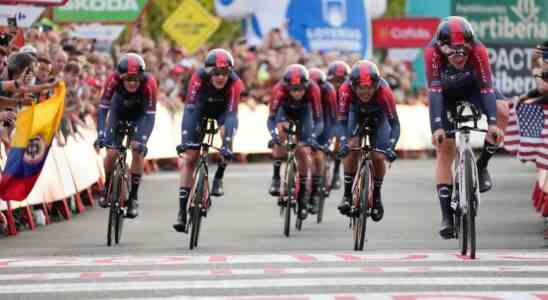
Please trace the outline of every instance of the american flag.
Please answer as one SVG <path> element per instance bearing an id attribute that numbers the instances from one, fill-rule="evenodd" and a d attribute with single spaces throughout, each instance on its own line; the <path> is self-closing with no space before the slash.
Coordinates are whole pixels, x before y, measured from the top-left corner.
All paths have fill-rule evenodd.
<path id="1" fill-rule="evenodd" d="M 509 118 L 509 123 L 505 133 L 505 138 L 504 145 L 505 149 L 518 157 L 521 161 L 531 161 L 536 163 L 538 169 L 548 170 L 548 119 L 545 117 L 548 116 L 548 104 L 520 104 L 516 111 L 516 102 L 511 103 Z"/>

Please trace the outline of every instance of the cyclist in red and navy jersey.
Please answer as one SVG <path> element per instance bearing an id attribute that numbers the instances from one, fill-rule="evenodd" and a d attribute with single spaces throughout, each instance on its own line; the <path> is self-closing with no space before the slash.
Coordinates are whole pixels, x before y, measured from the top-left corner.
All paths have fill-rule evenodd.
<path id="1" fill-rule="evenodd" d="M 95 144 L 97 148 L 106 147 L 107 153 L 104 164 L 106 179 L 105 190 L 99 202 L 100 206 L 105 207 L 110 206 L 106 197 L 106 191 L 113 167 L 114 160 L 117 156 L 122 139 L 115 133 L 121 121 L 130 121 L 134 130 L 131 136 L 132 161 L 130 169 L 131 173 L 131 187 L 127 206 L 126 217 L 135 218 L 138 214 L 138 206 L 137 202 L 138 190 L 144 166 L 144 160 L 147 150 L 146 144 L 154 126 L 158 88 L 155 78 L 150 74 L 145 72 L 145 63 L 140 55 L 132 53 L 126 53 L 119 61 L 115 72 L 108 77 L 99 105 L 97 126 L 98 138 Z"/>
<path id="2" fill-rule="evenodd" d="M 323 116 L 321 104 L 321 92 L 319 86 L 310 79 L 309 72 L 303 65 L 294 64 L 287 67 L 281 81 L 274 86 L 273 93 L 269 106 L 269 116 L 267 122 L 267 126 L 272 138 L 272 152 L 274 163 L 273 176 L 269 193 L 274 196 L 280 195 L 280 172 L 281 160 L 284 154 L 281 142 L 287 138 L 284 130 L 288 125 L 288 120 L 294 121 L 296 126 L 298 145 L 296 151 L 297 165 L 299 176 L 298 208 L 300 219 L 306 219 L 308 212 L 307 204 L 311 201 L 306 199 L 306 189 L 307 175 L 309 171 L 313 174 L 317 173 L 311 159 L 311 148 L 320 149 L 317 139 L 323 130 Z M 313 182 L 311 195 L 315 194 L 319 187 Z"/>
<path id="3" fill-rule="evenodd" d="M 336 92 L 336 102 L 338 106 L 340 96 L 339 89 L 342 84 L 348 79 L 350 73 L 350 69 L 349 65 L 345 62 L 340 60 L 335 60 L 328 65 L 327 77 L 327 81 L 331 83 L 334 87 Z M 340 168 L 341 160 L 338 156 L 334 160 L 334 166 L 332 180 L 331 185 L 331 189 L 338 190 L 341 184 L 340 175 Z M 335 151 L 338 151 L 339 147 L 338 139 L 335 144 Z"/>
<path id="4" fill-rule="evenodd" d="M 202 140 L 204 136 L 201 126 L 203 118 L 211 118 L 216 120 L 220 128 L 220 133 L 223 141 L 220 153 L 223 159 L 219 164 L 214 177 L 211 192 L 212 196 L 222 196 L 224 192 L 222 181 L 227 164 L 227 160 L 233 158 L 232 147 L 233 138 L 238 126 L 238 118 L 237 113 L 241 94 L 244 89 L 244 84 L 233 69 L 234 63 L 232 55 L 224 49 L 213 49 L 207 54 L 203 68 L 198 69 L 192 76 L 188 86 L 182 123 L 182 142 L 177 148 L 177 152 L 182 155 L 182 162 L 179 193 L 179 210 L 176 222 L 173 226 L 177 232 L 186 232 L 186 208 L 193 179 L 193 173 L 197 163 Z"/>
<path id="5" fill-rule="evenodd" d="M 373 149 L 371 156 L 373 167 L 373 179 L 374 183 L 373 194 L 374 201 L 371 218 L 377 222 L 383 218 L 384 210 L 381 198 L 381 188 L 386 171 L 385 161 L 393 162 L 396 158 L 395 148 L 400 136 L 400 126 L 393 94 L 388 84 L 380 75 L 378 68 L 373 62 L 366 60 L 360 60 L 352 67 L 349 78 L 339 89 L 340 96 L 337 114 L 338 124 L 338 134 L 340 141 L 339 156 L 344 157 L 344 196 L 338 208 L 341 213 L 347 215 L 351 209 L 352 186 L 360 156 L 359 150 L 350 152 L 350 148 L 359 147 L 360 138 L 358 129 L 361 124 L 365 123 L 372 128 L 371 145 Z"/>
<path id="6" fill-rule="evenodd" d="M 436 148 L 436 163 L 437 191 L 442 213 L 442 222 L 440 234 L 443 238 L 451 238 L 453 231 L 453 220 L 450 205 L 452 190 L 452 173 L 451 166 L 455 157 L 455 143 L 454 136 L 448 136 L 447 131 L 451 129 L 447 116 L 447 111 L 453 107 L 457 101 L 469 101 L 476 105 L 487 117 L 488 131 L 482 152 L 477 162 L 480 188 L 480 192 L 485 192 L 492 188 L 492 181 L 487 169 L 487 165 L 497 146 L 503 140 L 503 131 L 506 126 L 508 118 L 508 108 L 503 95 L 493 88 L 492 76 L 486 47 L 476 39 L 470 23 L 463 17 L 453 16 L 445 19 L 439 24 L 436 35 L 425 50 L 425 58 L 429 92 L 431 129 L 433 133 L 432 142 Z"/>
<path id="7" fill-rule="evenodd" d="M 317 142 L 321 148 L 312 152 L 312 158 L 316 173 L 312 174 L 312 182 L 314 186 L 319 186 L 321 182 L 321 176 L 324 174 L 326 165 L 326 157 L 325 153 L 328 149 L 333 135 L 333 130 L 336 120 L 336 112 L 337 106 L 336 91 L 332 84 L 327 81 L 327 75 L 320 68 L 312 68 L 309 70 L 310 80 L 314 81 L 320 88 L 321 94 L 321 103 L 323 115 L 323 129 L 321 133 L 317 138 Z M 318 194 L 313 194 L 311 197 L 311 206 L 309 211 L 314 214 L 318 211 Z M 315 190 L 316 193 L 320 192 L 320 190 Z"/>

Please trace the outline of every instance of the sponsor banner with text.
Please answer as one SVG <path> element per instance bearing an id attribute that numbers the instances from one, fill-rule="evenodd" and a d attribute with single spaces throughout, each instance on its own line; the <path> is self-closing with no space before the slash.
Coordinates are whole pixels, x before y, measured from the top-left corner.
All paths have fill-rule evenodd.
<path id="1" fill-rule="evenodd" d="M 373 45 L 377 48 L 424 48 L 431 40 L 435 33 L 440 20 L 437 18 L 387 18 L 383 19 L 377 19 L 373 20 Z"/>

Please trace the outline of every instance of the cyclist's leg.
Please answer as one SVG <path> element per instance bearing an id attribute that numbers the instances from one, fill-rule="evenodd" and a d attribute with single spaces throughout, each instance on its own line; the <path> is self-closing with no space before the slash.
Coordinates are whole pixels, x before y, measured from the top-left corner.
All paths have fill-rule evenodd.
<path id="1" fill-rule="evenodd" d="M 221 155 L 221 160 L 218 164 L 214 177 L 212 185 L 211 194 L 214 196 L 220 196 L 224 195 L 223 181 L 224 173 L 226 169 L 227 165 L 227 161 Z M 225 126 L 224 128 L 226 112 L 221 114 L 221 115 L 215 118 L 218 124 L 219 128 L 219 133 L 223 142 L 225 137 Z M 237 129 L 237 124 L 235 129 Z"/>
<path id="2" fill-rule="evenodd" d="M 319 209 L 319 198 L 318 198 L 323 191 L 321 183 L 322 181 L 322 177 L 325 171 L 326 162 L 326 158 L 325 153 L 321 150 L 312 150 L 313 169 L 312 178 L 312 193 L 310 198 L 311 208 L 311 213 L 317 213 Z M 322 133 L 317 137 L 317 141 L 319 145 L 326 148 L 329 142 L 331 127 L 331 121 L 328 116 L 324 116 L 324 127 Z"/>
<path id="3" fill-rule="evenodd" d="M 344 179 L 344 191 L 342 201 L 338 204 L 338 208 L 341 214 L 346 214 L 350 211 L 352 195 L 352 188 L 353 182 L 357 169 L 358 162 L 360 158 L 360 151 L 350 151 L 348 155 L 343 159 Z M 351 105 L 348 115 L 348 127 L 344 129 L 348 131 L 351 135 L 349 138 L 348 143 L 351 148 L 359 147 L 360 138 L 355 131 L 359 128 L 359 124 L 364 121 L 363 115 L 360 112 L 354 105 Z"/>
<path id="4" fill-rule="evenodd" d="M 186 106 L 182 124 L 182 145 L 188 146 L 186 150 L 182 155 L 182 160 L 180 172 L 179 193 L 179 210 L 177 216 L 176 222 L 173 226 L 176 231 L 182 232 L 186 230 L 186 209 L 190 192 L 193 182 L 193 173 L 199 157 L 199 150 L 202 137 L 201 118 L 202 111 L 200 106 L 196 106 L 190 109 Z"/>
<path id="5" fill-rule="evenodd" d="M 479 178 L 480 192 L 485 192 L 491 189 L 492 185 L 492 179 L 487 169 L 489 161 L 496 151 L 498 146 L 492 141 L 490 141 L 487 135 L 481 153 L 477 161 L 477 165 Z M 497 114 L 497 126 L 504 132 L 508 122 L 509 108 L 504 96 L 498 89 L 495 89 Z M 473 98 L 474 104 L 479 105 L 480 109 L 485 110 L 480 99 L 480 95 L 477 95 Z"/>
<path id="6" fill-rule="evenodd" d="M 113 110 L 111 110 L 108 116 L 106 132 L 106 156 L 104 160 L 105 178 L 105 182 L 104 189 L 101 194 L 99 201 L 100 206 L 104 208 L 109 207 L 109 204 L 107 194 L 114 165 L 114 162 L 117 157 L 118 153 L 118 149 L 121 144 L 121 139 L 117 135 L 115 131 L 118 123 L 120 119 L 117 113 Z"/>
<path id="7" fill-rule="evenodd" d="M 152 116 L 145 113 L 133 122 L 134 128 L 134 134 L 132 134 L 131 139 L 132 161 L 130 169 L 131 175 L 131 186 L 126 216 L 130 218 L 135 218 L 138 214 L 138 192 L 142 174 L 144 169 L 144 163 L 147 150 L 146 145 L 150 134 L 154 125 L 154 120 Z"/>
<path id="8" fill-rule="evenodd" d="M 439 232 L 442 238 L 451 238 L 453 233 L 453 225 L 452 210 L 450 205 L 453 188 L 453 181 L 452 164 L 455 158 L 456 148 L 454 137 L 454 135 L 447 137 L 440 145 L 436 146 L 436 176 L 437 190 L 442 216 L 441 227 Z M 450 128 L 449 122 L 447 119 L 447 115 L 445 112 L 442 116 L 443 129 L 447 132 Z"/>
<path id="9" fill-rule="evenodd" d="M 299 184 L 298 203 L 299 203 L 301 219 L 306 219 L 308 211 L 307 204 L 311 200 L 307 198 L 306 189 L 307 179 L 308 173 L 315 174 L 316 172 L 312 157 L 312 151 L 310 145 L 308 144 L 312 136 L 313 125 L 312 111 L 309 106 L 300 110 L 299 110 L 295 120 L 298 140 L 299 142 L 296 152 L 296 158 L 298 167 L 299 179 Z M 314 186 L 311 188 L 314 190 Z"/>
<path id="10" fill-rule="evenodd" d="M 331 184 L 331 188 L 337 190 L 335 189 L 339 189 L 341 184 L 340 179 L 340 170 L 341 160 L 339 157 L 335 157 L 334 160 L 333 168 L 333 172 Z M 339 149 L 339 143 L 338 138 L 333 137 L 334 143 L 334 153 L 337 153 Z"/>
<path id="11" fill-rule="evenodd" d="M 390 138 L 391 128 L 387 118 L 383 115 L 379 117 L 376 123 L 376 130 L 373 139 L 372 144 L 377 151 L 373 151 L 371 155 L 373 166 L 373 180 L 374 184 L 373 195 L 375 201 L 374 204 L 374 208 L 372 212 L 372 217 L 373 221 L 380 221 L 384 215 L 384 210 L 381 198 L 381 189 L 386 170 L 386 164 L 385 166 L 386 158 L 384 152 L 388 150 L 390 145 Z"/>
<path id="12" fill-rule="evenodd" d="M 273 196 L 278 196 L 280 192 L 280 171 L 283 157 L 286 155 L 284 147 L 282 145 L 274 143 L 272 147 L 273 169 L 273 174 L 269 190 L 269 194 Z M 280 107 L 276 115 L 276 125 L 279 138 L 281 142 L 285 141 L 287 136 L 285 131 L 288 127 L 287 116 L 283 107 Z"/>

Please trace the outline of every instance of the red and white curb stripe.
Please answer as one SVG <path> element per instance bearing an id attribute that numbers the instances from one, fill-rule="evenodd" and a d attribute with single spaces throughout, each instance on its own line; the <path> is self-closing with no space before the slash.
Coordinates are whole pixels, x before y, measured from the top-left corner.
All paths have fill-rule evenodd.
<path id="1" fill-rule="evenodd" d="M 411 277 L 389 277 L 385 278 L 359 277 L 332 277 L 310 278 L 291 278 L 275 279 L 206 280 L 184 281 L 179 280 L 167 281 L 149 281 L 111 282 L 75 283 L 25 284 L 3 285 L 0 290 L 0 294 L 18 294 L 80 292 L 130 291 L 151 290 L 157 291 L 170 290 L 221 289 L 233 289 L 282 288 L 296 287 L 300 288 L 313 287 L 317 288 L 351 286 L 360 286 L 361 288 L 369 286 L 378 286 L 383 287 L 390 286 L 413 287 L 419 286 L 426 287 L 463 287 L 482 287 L 491 286 L 520 287 L 531 286 L 545 286 L 548 290 L 548 281 L 546 277 L 452 277 Z"/>
<path id="2" fill-rule="evenodd" d="M 457 267 L 336 267 L 314 268 L 278 268 L 274 267 L 247 269 L 236 269 L 226 268 L 206 270 L 153 270 L 131 271 L 117 271 L 109 272 L 105 271 L 85 272 L 55 273 L 30 273 L 8 274 L 0 275 L 0 281 L 38 281 L 55 280 L 88 279 L 127 278 L 153 279 L 163 277 L 220 277 L 247 276 L 284 275 L 291 275 L 308 274 L 312 275 L 329 274 L 368 274 L 373 273 L 377 274 L 402 273 L 416 274 L 427 273 L 528 273 L 548 273 L 548 266 L 498 266 L 478 267 L 474 266 L 464 267 L 455 266 Z"/>
<path id="3" fill-rule="evenodd" d="M 263 263 L 314 263 L 337 262 L 427 262 L 484 261 L 510 261 L 533 262 L 548 262 L 548 252 L 527 252 L 511 253 L 500 252 L 498 253 L 479 253 L 476 260 L 471 260 L 467 257 L 449 253 L 388 254 L 314 254 L 292 255 L 287 254 L 277 255 L 229 255 L 207 256 L 128 256 L 96 257 L 48 257 L 32 258 L 34 257 L 0 259 L 0 268 L 51 267 L 92 266 L 155 265 L 215 264 L 240 264 Z"/>

